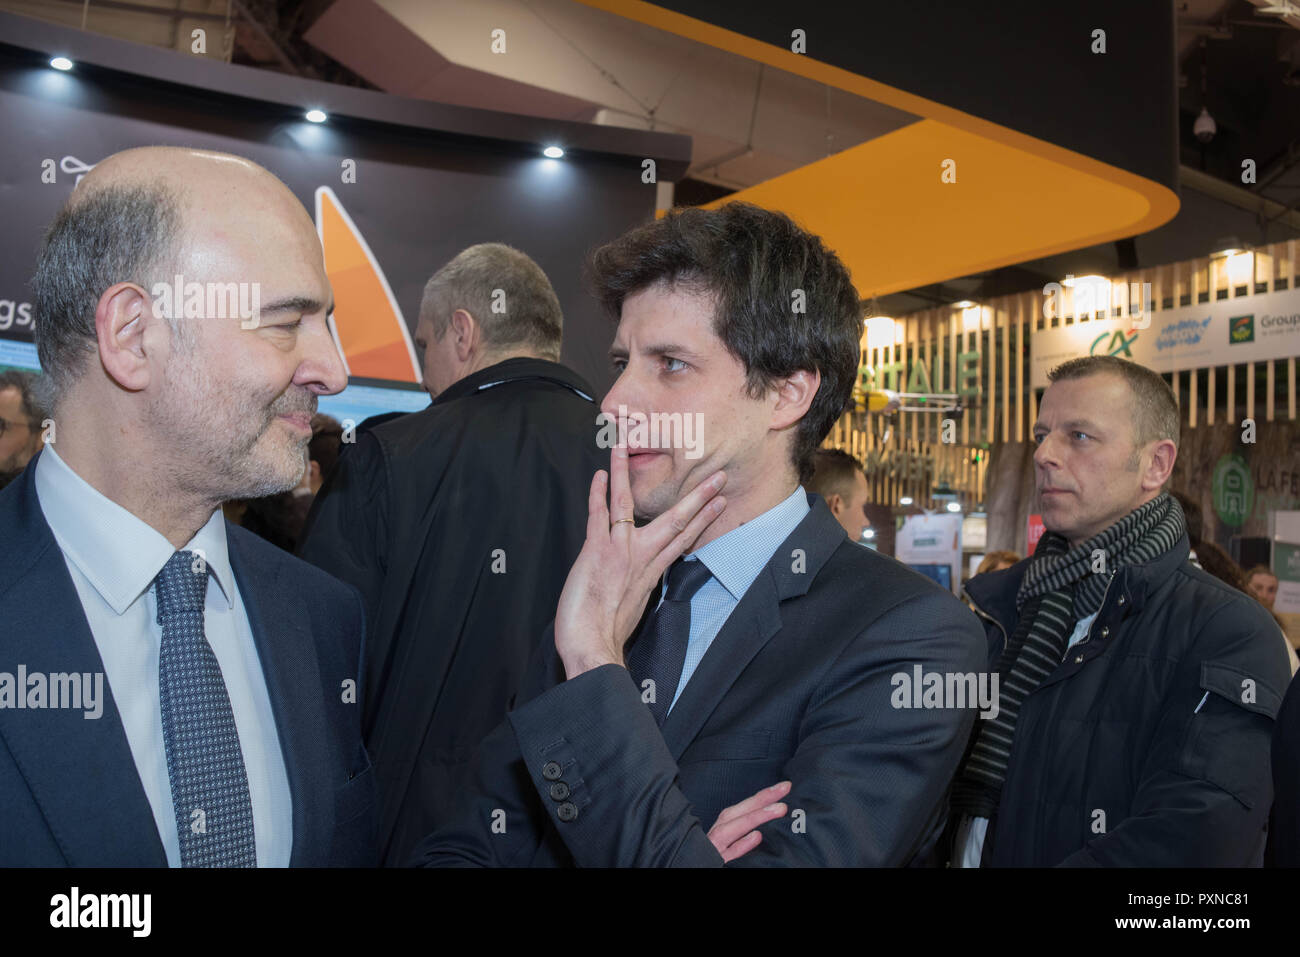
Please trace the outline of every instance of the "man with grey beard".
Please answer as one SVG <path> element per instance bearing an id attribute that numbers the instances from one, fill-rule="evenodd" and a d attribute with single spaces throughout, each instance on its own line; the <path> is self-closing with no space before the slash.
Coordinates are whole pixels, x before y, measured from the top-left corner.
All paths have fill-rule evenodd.
<path id="1" fill-rule="evenodd" d="M 237 156 L 189 149 L 149 148 L 120 152 L 103 161 L 79 184 L 47 233 L 34 276 L 37 345 L 54 425 L 48 443 L 0 498 L 0 668 L 29 675 L 102 674 L 110 690 L 100 717 L 49 705 L 38 682 L 0 699 L 0 866 L 361 866 L 374 863 L 374 777 L 360 737 L 357 684 L 365 615 L 356 591 L 223 520 L 221 502 L 281 492 L 299 483 L 318 395 L 341 391 L 347 376 L 328 329 L 331 292 L 313 222 L 297 198 L 269 172 Z M 227 308 L 230 301 L 257 303 L 252 315 Z"/>

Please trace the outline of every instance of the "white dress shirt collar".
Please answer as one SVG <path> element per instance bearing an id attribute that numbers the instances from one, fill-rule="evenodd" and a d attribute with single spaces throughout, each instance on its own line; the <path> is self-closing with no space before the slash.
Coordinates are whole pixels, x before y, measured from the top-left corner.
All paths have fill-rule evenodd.
<path id="1" fill-rule="evenodd" d="M 56 540 L 68 560 L 72 561 L 110 607 L 120 616 L 149 587 L 176 550 L 160 532 L 92 487 L 58 456 L 52 445 L 46 445 L 37 459 L 35 481 L 39 502 Z M 228 607 L 233 607 L 234 584 L 222 511 L 218 508 L 184 548 L 201 554 L 211 570 Z"/>

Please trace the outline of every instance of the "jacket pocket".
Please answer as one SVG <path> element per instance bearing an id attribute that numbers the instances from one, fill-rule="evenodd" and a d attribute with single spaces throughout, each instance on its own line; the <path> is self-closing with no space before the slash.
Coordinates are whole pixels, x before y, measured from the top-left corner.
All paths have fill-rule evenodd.
<path id="1" fill-rule="evenodd" d="M 373 765 L 367 764 L 364 770 L 335 791 L 335 826 L 341 826 L 354 820 L 374 808 L 376 800 L 375 777 Z"/>
<path id="2" fill-rule="evenodd" d="M 1245 672 L 1227 665 L 1211 661 L 1201 663 L 1201 689 L 1216 694 L 1247 710 L 1275 719 L 1282 702 L 1282 693 L 1259 681 Z"/>
<path id="3" fill-rule="evenodd" d="M 1182 757 L 1186 773 L 1206 781 L 1230 794 L 1248 809 L 1271 800 L 1270 750 L 1274 719 L 1282 699 L 1276 690 L 1236 668 L 1216 662 L 1203 662 L 1201 670 L 1200 688 L 1202 695 L 1191 718 Z"/>

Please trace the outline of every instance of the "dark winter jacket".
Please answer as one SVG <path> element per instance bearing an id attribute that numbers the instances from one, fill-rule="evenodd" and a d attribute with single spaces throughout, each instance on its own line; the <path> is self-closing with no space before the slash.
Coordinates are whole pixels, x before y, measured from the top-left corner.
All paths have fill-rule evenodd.
<path id="1" fill-rule="evenodd" d="M 1268 612 L 1255 601 L 1190 564 L 1185 535 L 1171 551 L 1145 564 L 1124 567 L 1114 574 L 1088 636 L 1068 650 L 1061 665 L 1022 702 L 999 809 L 983 853 L 984 866 L 1249 866 L 1261 863 L 1272 796 L 1269 748 L 1275 719 L 1290 678 L 1289 662 Z M 1019 620 L 1015 600 L 1029 561 L 972 579 L 965 590 L 986 627 L 992 669 Z"/>

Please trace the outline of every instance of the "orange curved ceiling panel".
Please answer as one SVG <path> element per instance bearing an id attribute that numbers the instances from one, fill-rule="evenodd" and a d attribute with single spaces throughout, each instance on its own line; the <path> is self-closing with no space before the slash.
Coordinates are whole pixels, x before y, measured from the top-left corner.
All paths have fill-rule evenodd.
<path id="1" fill-rule="evenodd" d="M 740 191 L 708 206 L 741 200 L 786 212 L 824 239 L 850 267 L 860 296 L 869 298 L 1139 234 L 1168 222 L 1179 211 L 1178 197 L 1167 186 L 1083 154 L 792 51 L 638 0 L 579 0 L 584 3 L 923 117 L 917 122 Z"/>

